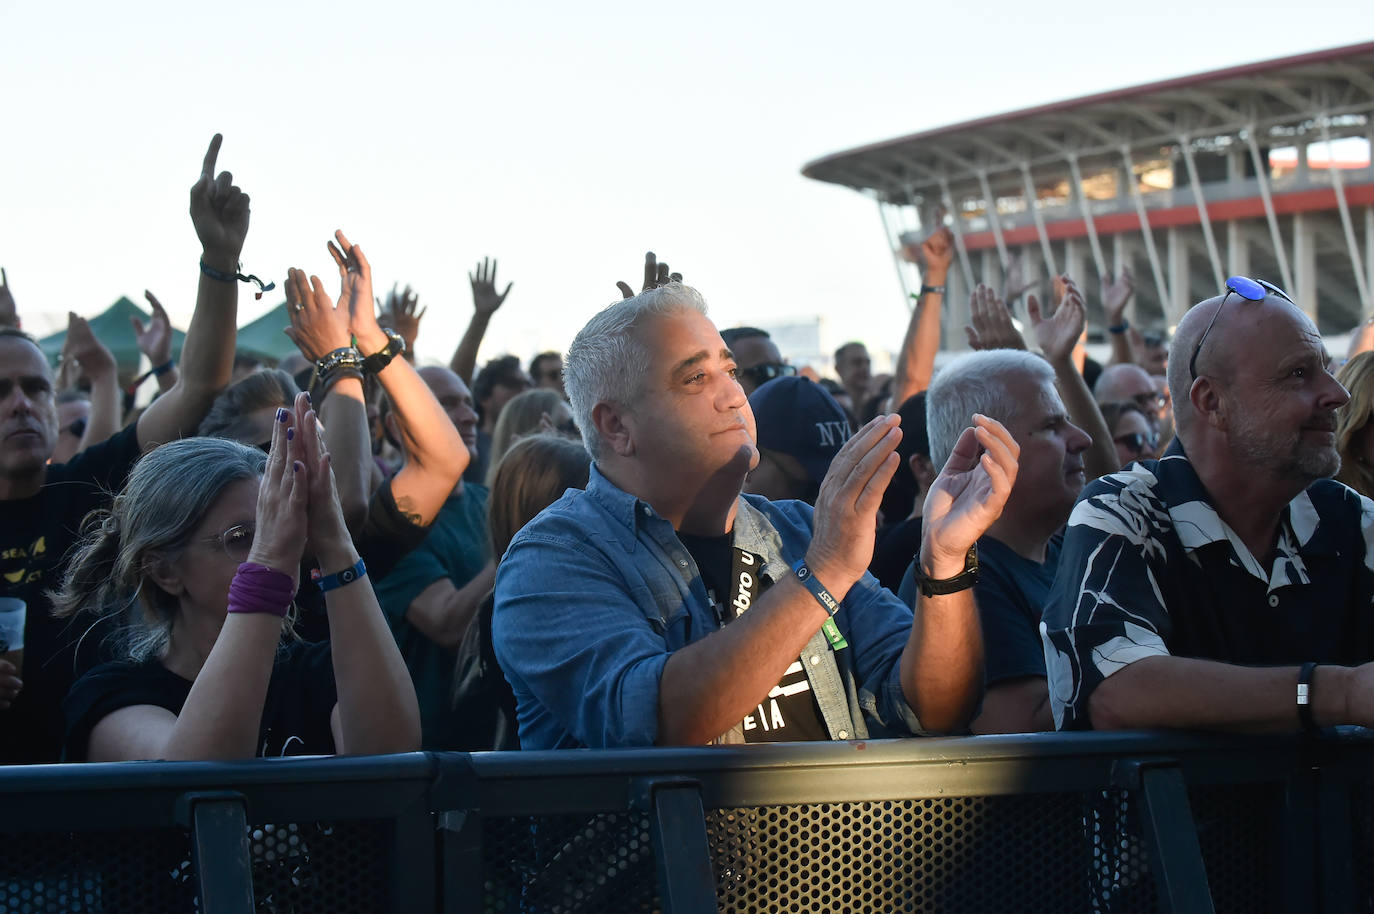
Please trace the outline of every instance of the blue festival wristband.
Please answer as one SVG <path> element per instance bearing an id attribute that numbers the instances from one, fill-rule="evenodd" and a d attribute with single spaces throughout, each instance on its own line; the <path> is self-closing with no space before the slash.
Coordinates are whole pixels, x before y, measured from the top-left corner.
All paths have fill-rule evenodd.
<path id="1" fill-rule="evenodd" d="M 351 567 L 336 573 L 325 576 L 316 568 L 311 574 L 312 579 L 321 591 L 325 592 L 345 586 L 352 583 L 366 575 L 366 567 L 363 559 L 359 558 L 356 564 Z"/>
<path id="2" fill-rule="evenodd" d="M 806 564 L 805 559 L 801 559 L 793 567 L 796 577 L 802 584 L 816 599 L 832 618 L 840 608 L 840 604 L 817 579 Z"/>

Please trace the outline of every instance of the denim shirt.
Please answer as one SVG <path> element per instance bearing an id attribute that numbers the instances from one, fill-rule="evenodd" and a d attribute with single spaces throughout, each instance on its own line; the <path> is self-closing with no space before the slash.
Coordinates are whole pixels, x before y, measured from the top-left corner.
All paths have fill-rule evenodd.
<path id="1" fill-rule="evenodd" d="M 571 490 L 518 533 L 500 564 L 496 580 L 493 637 L 497 658 L 516 695 L 521 746 L 530 749 L 653 745 L 657 737 L 660 676 L 670 654 L 714 632 L 719 626 L 693 558 L 678 539 L 672 525 L 645 502 L 617 488 L 593 465 L 587 490 Z M 799 656 L 828 731 L 835 740 L 921 733 L 920 723 L 906 702 L 899 680 L 900 657 L 912 630 L 913 612 L 867 573 L 847 593 L 834 619 L 849 645 L 835 650 L 819 629 Z M 760 573 L 774 583 L 786 577 L 811 544 L 812 507 L 797 501 L 771 502 L 758 496 L 740 495 L 735 523 L 735 545 L 765 558 Z M 715 741 L 743 742 L 742 722 Z"/>

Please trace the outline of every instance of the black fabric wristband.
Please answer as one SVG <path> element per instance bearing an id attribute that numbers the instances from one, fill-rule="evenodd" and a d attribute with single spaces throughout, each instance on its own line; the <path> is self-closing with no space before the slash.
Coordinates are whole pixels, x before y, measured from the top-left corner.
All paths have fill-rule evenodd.
<path id="1" fill-rule="evenodd" d="M 1316 733 L 1321 729 L 1317 726 L 1313 713 L 1313 697 L 1312 680 L 1315 669 L 1318 664 L 1314 662 L 1305 662 L 1300 669 L 1296 693 L 1296 703 L 1299 720 L 1303 729 L 1308 733 Z"/>

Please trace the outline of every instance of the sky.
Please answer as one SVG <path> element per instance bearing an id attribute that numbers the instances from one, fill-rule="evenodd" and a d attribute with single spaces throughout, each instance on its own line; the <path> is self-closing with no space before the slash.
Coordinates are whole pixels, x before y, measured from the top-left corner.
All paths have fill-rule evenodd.
<path id="1" fill-rule="evenodd" d="M 0 0 L 0 257 L 27 328 L 42 333 L 63 327 L 68 309 L 87 316 L 151 288 L 183 328 L 194 304 L 199 248 L 187 213 L 188 195 L 211 135 L 224 133 L 219 163 L 252 198 L 252 222 L 243 257 L 245 271 L 278 280 L 278 290 L 257 301 L 242 287 L 238 322 L 246 323 L 280 301 L 285 269 L 296 265 L 337 284 L 324 242 L 340 227 L 369 255 L 379 295 L 394 282 L 413 285 L 427 309 L 417 347 L 421 361 L 447 361 L 472 312 L 467 274 L 484 255 L 499 258 L 498 281 L 515 285 L 488 331 L 480 357 L 563 348 L 589 316 L 617 297 L 616 279 L 638 284 L 645 250 L 653 250 L 706 296 L 718 326 L 774 324 L 820 317 L 827 346 L 855 337 L 879 354 L 897 349 L 909 315 L 872 199 L 800 176 L 806 162 L 853 146 L 1018 108 L 1210 69 L 1374 39 L 1374 12 L 1352 3 L 1042 3 L 725 3 L 703 0 L 689 4 L 567 3 L 303 2 L 61 4 Z"/>

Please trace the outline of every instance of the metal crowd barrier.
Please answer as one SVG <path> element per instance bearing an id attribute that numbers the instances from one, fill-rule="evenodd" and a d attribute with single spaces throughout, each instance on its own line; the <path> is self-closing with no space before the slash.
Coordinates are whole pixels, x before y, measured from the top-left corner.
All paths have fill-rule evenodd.
<path id="1" fill-rule="evenodd" d="M 655 750 L 407 755 L 214 763 L 129 763 L 0 768 L 0 912 L 501 912 L 950 912 L 1374 911 L 1374 738 L 1360 730 L 1323 738 L 1245 738 L 1169 733 L 1092 733 Z"/>

